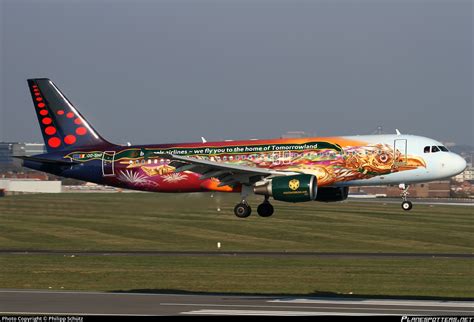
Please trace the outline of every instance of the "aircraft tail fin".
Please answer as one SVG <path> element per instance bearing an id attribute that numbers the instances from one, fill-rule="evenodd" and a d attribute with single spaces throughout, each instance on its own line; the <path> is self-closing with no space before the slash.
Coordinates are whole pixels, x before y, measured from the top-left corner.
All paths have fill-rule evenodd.
<path id="1" fill-rule="evenodd" d="M 74 149 L 79 147 L 83 148 L 107 146 L 113 145 L 101 137 L 86 120 L 51 80 L 44 78 L 37 79 L 28 79 L 28 83 L 45 144 L 48 152 Z"/>

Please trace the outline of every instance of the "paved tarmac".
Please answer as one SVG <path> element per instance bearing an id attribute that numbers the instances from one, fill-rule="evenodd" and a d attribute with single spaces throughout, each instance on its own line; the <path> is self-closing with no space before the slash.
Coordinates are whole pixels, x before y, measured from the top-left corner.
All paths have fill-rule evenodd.
<path id="1" fill-rule="evenodd" d="M 230 295 L 180 294 L 115 293 L 93 292 L 53 291 L 31 290 L 0 290 L 0 312 L 4 315 L 21 315 L 25 314 L 44 315 L 143 315 L 290 315 L 294 316 L 303 315 L 438 315 L 445 316 L 449 315 L 474 316 L 474 302 L 461 301 L 403 300 L 325 298 L 297 298 L 266 296 L 240 296 Z"/>
<path id="2" fill-rule="evenodd" d="M 434 206 L 438 205 L 449 206 L 465 206 L 470 207 L 474 206 L 474 199 L 447 198 L 409 198 L 415 208 L 417 204 L 422 205 L 427 205 Z M 384 204 L 401 204 L 402 201 L 401 198 L 377 198 L 363 195 L 355 196 L 350 195 L 348 199 L 343 202 L 374 202 Z M 410 212 L 405 213 L 410 215 Z"/>
<path id="3" fill-rule="evenodd" d="M 244 251 L 236 252 L 214 251 L 114 251 L 100 250 L 96 251 L 54 250 L 37 250 L 19 249 L 17 250 L 0 250 L 0 255 L 37 255 L 82 256 L 171 256 L 194 257 L 277 257 L 300 257 L 329 258 L 344 258 L 379 259 L 393 258 L 412 259 L 435 258 L 474 259 L 474 254 L 470 253 L 378 253 L 356 252 L 258 252 Z"/>

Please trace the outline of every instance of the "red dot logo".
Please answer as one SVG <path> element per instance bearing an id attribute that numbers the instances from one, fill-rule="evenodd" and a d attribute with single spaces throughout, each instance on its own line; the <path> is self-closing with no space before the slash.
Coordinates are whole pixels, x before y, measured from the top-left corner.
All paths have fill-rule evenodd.
<path id="1" fill-rule="evenodd" d="M 86 134 L 87 133 L 87 129 L 84 127 L 78 127 L 75 132 L 76 132 L 76 134 L 81 136 Z"/>
<path id="2" fill-rule="evenodd" d="M 48 117 L 46 117 L 42 119 L 42 123 L 45 125 L 48 125 L 52 123 L 52 119 Z"/>
<path id="3" fill-rule="evenodd" d="M 40 96 L 40 93 L 39 92 L 35 92 L 34 95 L 36 96 Z"/>
<path id="4" fill-rule="evenodd" d="M 45 133 L 48 135 L 52 135 L 56 134 L 57 131 L 55 127 L 51 126 L 49 126 L 45 128 Z"/>
<path id="5" fill-rule="evenodd" d="M 40 115 L 45 116 L 49 113 L 48 112 L 46 109 L 43 109 L 39 111 Z"/>
<path id="6" fill-rule="evenodd" d="M 74 121 L 75 124 L 79 125 L 83 122 L 78 118 L 76 118 Z"/>
<path id="7" fill-rule="evenodd" d="M 76 141 L 76 137 L 73 135 L 68 135 L 64 138 L 64 142 L 69 145 L 71 145 L 75 143 Z"/>
<path id="8" fill-rule="evenodd" d="M 70 112 L 66 114 L 67 118 L 73 118 L 74 117 L 74 113 Z"/>
<path id="9" fill-rule="evenodd" d="M 59 115 L 64 115 L 65 111 L 64 113 L 64 110 L 58 110 L 57 113 Z"/>
<path id="10" fill-rule="evenodd" d="M 48 145 L 53 148 L 56 148 L 60 146 L 61 145 L 61 141 L 60 139 L 56 137 L 53 137 L 48 140 Z"/>
<path id="11" fill-rule="evenodd" d="M 37 97 L 36 100 L 36 101 L 41 102 L 43 99 L 41 97 Z"/>
<path id="12" fill-rule="evenodd" d="M 39 103 L 37 106 L 40 108 L 44 108 L 45 106 L 45 104 L 43 103 Z"/>

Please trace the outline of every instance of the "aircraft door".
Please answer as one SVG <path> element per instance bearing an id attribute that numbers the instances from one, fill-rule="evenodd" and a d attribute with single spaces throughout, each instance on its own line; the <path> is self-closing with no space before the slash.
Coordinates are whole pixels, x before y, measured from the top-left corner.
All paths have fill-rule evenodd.
<path id="1" fill-rule="evenodd" d="M 395 168 L 406 165 L 407 163 L 407 139 L 395 139 L 394 142 L 394 148 L 393 167 Z"/>
<path id="2" fill-rule="evenodd" d="M 114 170 L 114 165 L 115 151 L 104 151 L 102 159 L 102 168 L 103 176 L 113 176 L 115 175 Z"/>

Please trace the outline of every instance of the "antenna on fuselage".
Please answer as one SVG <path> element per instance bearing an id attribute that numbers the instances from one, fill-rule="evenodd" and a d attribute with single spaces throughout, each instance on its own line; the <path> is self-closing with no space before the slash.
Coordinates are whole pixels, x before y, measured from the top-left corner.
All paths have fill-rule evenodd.
<path id="1" fill-rule="evenodd" d="M 397 135 L 401 135 L 401 132 L 397 129 L 396 128 L 396 133 Z"/>
<path id="2" fill-rule="evenodd" d="M 375 130 L 371 133 L 374 135 L 380 135 L 384 134 L 383 128 L 380 124 L 379 126 L 377 126 L 376 130 Z"/>
<path id="3" fill-rule="evenodd" d="M 203 137 L 201 137 L 202 143 L 207 143 L 207 140 Z"/>

